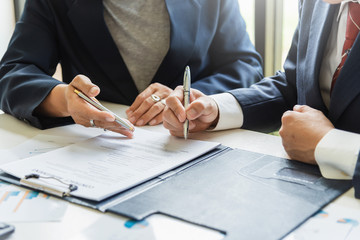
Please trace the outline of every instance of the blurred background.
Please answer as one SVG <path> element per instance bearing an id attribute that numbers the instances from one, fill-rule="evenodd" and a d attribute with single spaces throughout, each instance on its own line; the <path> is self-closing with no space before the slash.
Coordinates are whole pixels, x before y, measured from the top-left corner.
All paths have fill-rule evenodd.
<path id="1" fill-rule="evenodd" d="M 239 0 L 240 11 L 246 22 L 249 35 L 257 50 L 262 55 L 264 62 L 264 75 L 267 76 L 273 75 L 276 71 L 281 69 L 289 49 L 298 18 L 298 0 Z M 6 50 L 9 41 L 15 26 L 15 23 L 20 17 L 26 0 L 0 0 L 0 59 Z"/>

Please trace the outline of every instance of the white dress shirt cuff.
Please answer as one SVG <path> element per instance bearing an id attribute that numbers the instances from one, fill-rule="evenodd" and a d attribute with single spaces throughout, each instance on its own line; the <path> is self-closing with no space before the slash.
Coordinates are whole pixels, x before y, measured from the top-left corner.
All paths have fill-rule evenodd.
<path id="1" fill-rule="evenodd" d="M 219 120 L 216 126 L 213 130 L 220 130 L 236 128 L 240 128 L 243 124 L 243 113 L 241 107 L 237 101 L 234 96 L 229 93 L 223 93 L 214 95 L 209 96 L 214 99 L 218 106 L 219 110 Z"/>
<path id="2" fill-rule="evenodd" d="M 324 136 L 320 141 L 316 147 L 315 152 L 315 158 L 320 168 L 321 173 L 325 178 L 338 179 L 352 179 L 355 169 L 360 148 L 360 134 L 353 133 L 340 130 L 336 129 L 333 129 Z"/>

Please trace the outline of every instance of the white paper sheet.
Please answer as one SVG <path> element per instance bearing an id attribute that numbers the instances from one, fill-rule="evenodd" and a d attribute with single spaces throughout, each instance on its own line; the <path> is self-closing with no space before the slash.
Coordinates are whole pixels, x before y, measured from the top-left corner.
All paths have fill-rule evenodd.
<path id="1" fill-rule="evenodd" d="M 133 139 L 129 139 L 115 133 L 109 132 L 103 135 L 56 150 L 26 159 L 3 165 L 0 168 L 4 171 L 17 177 L 22 178 L 26 175 L 32 173 L 40 174 L 42 176 L 51 176 L 67 183 L 75 184 L 79 188 L 71 195 L 98 201 L 159 175 L 191 160 L 205 153 L 218 146 L 218 143 L 193 140 L 186 140 L 170 136 L 166 134 L 156 133 L 137 128 Z M 35 181 L 42 184 L 47 183 L 60 187 L 64 185 L 58 183 L 40 179 Z"/>
<path id="2" fill-rule="evenodd" d="M 0 165 L 11 162 L 17 160 L 26 158 L 38 155 L 52 151 L 62 147 L 64 147 L 77 142 L 87 139 L 88 137 L 72 135 L 68 136 L 62 136 L 52 135 L 40 134 L 10 149 L 0 149 Z"/>

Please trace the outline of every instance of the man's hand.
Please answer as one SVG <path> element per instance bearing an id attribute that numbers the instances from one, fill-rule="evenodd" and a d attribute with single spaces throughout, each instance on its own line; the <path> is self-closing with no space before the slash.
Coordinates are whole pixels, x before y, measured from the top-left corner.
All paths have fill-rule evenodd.
<path id="1" fill-rule="evenodd" d="M 183 125 L 186 119 L 190 120 L 189 121 L 189 132 L 193 132 L 202 131 L 208 129 L 213 125 L 217 123 L 218 119 L 218 107 L 215 101 L 211 98 L 205 95 L 199 91 L 191 88 L 190 99 L 190 104 L 187 109 L 184 108 L 183 103 L 183 86 L 178 86 L 171 95 L 167 98 L 166 102 L 166 106 L 164 112 L 163 121 L 164 127 L 168 129 L 172 135 L 177 136 L 183 136 Z"/>
<path id="2" fill-rule="evenodd" d="M 324 116 L 322 112 L 305 105 L 295 105 L 292 111 L 288 111 L 283 114 L 282 121 L 282 126 L 280 129 L 279 133 L 282 138 L 282 142 L 285 149 L 291 159 L 312 164 L 316 164 L 314 151 L 319 142 L 330 130 L 334 128 L 333 124 Z"/>
<path id="3" fill-rule="evenodd" d="M 137 97 L 133 103 L 126 111 L 127 116 L 130 122 L 138 126 L 143 126 L 147 124 L 152 125 L 156 125 L 162 122 L 163 115 L 163 111 L 165 106 L 160 100 L 164 100 L 169 96 L 172 91 L 170 88 L 159 83 L 154 83 L 148 87 L 141 93 Z M 155 101 L 151 96 L 154 94 L 159 97 L 159 101 Z"/>

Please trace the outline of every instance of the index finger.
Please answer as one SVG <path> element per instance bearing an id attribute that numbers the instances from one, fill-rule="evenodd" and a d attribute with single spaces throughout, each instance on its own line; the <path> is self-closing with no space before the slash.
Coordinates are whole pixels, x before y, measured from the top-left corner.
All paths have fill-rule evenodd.
<path id="1" fill-rule="evenodd" d="M 152 94 L 154 90 L 151 88 L 149 87 L 147 88 L 137 96 L 135 100 L 131 105 L 127 111 L 132 111 L 132 112 L 136 110 L 142 103 L 147 97 L 151 96 L 151 94 Z"/>
<path id="2" fill-rule="evenodd" d="M 173 92 L 166 100 L 167 111 L 171 110 L 173 112 L 180 122 L 184 122 L 186 118 L 186 116 L 185 109 L 182 102 L 183 102 L 183 90 L 181 86 L 178 86 Z"/>

